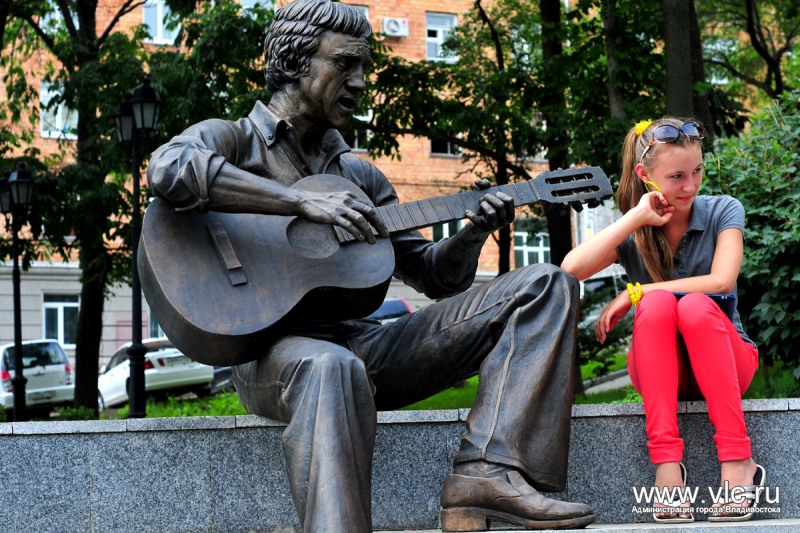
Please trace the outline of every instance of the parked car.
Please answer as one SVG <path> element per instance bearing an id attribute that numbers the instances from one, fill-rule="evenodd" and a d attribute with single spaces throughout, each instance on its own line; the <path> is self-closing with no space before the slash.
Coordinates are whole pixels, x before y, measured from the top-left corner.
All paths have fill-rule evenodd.
<path id="1" fill-rule="evenodd" d="M 193 361 L 175 348 L 169 340 L 164 337 L 144 340 L 143 344 L 147 350 L 145 357 L 145 389 L 148 394 L 162 394 L 167 392 L 177 395 L 193 391 L 200 396 L 209 395 L 214 372 L 214 367 Z M 128 354 L 130 343 L 126 343 L 118 349 L 107 365 L 101 368 L 98 380 L 98 404 L 100 410 L 125 403 L 129 401 L 130 373 Z"/>
<path id="2" fill-rule="evenodd" d="M 231 366 L 215 366 L 213 378 L 210 387 L 210 394 L 213 395 L 219 394 L 225 392 L 231 392 L 235 391 L 235 386 L 232 379 L 231 370 Z"/>
<path id="3" fill-rule="evenodd" d="M 413 311 L 404 298 L 386 298 L 378 309 L 366 318 L 371 318 L 376 319 L 384 323 L 392 322 L 405 315 L 409 314 Z"/>
<path id="4" fill-rule="evenodd" d="M 72 404 L 74 397 L 74 377 L 72 368 L 68 358 L 62 347 L 56 340 L 43 339 L 22 342 L 22 352 L 23 374 L 26 379 L 26 406 L 30 409 L 48 408 L 63 404 Z M 12 410 L 14 405 L 12 378 L 15 372 L 15 344 L 0 345 L 0 401 L 4 410 Z"/>
<path id="5" fill-rule="evenodd" d="M 591 294 L 590 308 L 587 311 L 581 323 L 581 327 L 594 326 L 606 304 L 607 304 L 620 292 L 626 290 L 628 280 L 624 274 L 614 273 L 614 274 L 592 277 L 581 282 L 580 292 L 582 305 L 586 304 L 585 299 Z M 630 317 L 634 313 L 629 313 Z"/>

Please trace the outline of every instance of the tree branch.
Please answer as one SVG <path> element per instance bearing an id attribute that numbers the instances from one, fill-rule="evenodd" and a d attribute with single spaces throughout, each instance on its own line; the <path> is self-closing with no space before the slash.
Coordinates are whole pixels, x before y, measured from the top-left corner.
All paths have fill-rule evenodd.
<path id="1" fill-rule="evenodd" d="M 709 59 L 707 61 L 708 63 L 722 67 L 733 76 L 741 80 L 762 90 L 768 94 L 771 94 L 771 88 L 763 82 L 757 79 L 747 75 L 738 70 L 729 62 L 727 58 L 723 58 L 723 60 Z"/>
<path id="2" fill-rule="evenodd" d="M 68 2 L 65 0 L 58 0 L 57 4 L 65 23 L 68 32 L 70 37 L 74 38 L 78 36 L 78 31 L 73 21 L 71 11 L 70 13 Z"/>
<path id="3" fill-rule="evenodd" d="M 762 31 L 763 30 L 758 23 L 758 15 L 754 0 L 745 0 L 746 16 L 747 18 L 746 22 L 747 32 L 750 38 L 751 43 L 756 51 L 765 61 L 769 70 L 777 70 L 781 67 L 775 63 L 775 59 L 771 56 L 763 41 L 764 37 Z"/>
<path id="4" fill-rule="evenodd" d="M 480 18 L 483 22 L 489 28 L 494 45 L 498 68 L 501 71 L 505 70 L 503 52 L 499 34 L 481 4 L 481 0 L 475 0 L 475 7 L 477 10 Z"/>
<path id="5" fill-rule="evenodd" d="M 145 4 L 147 0 L 125 0 L 125 2 L 121 5 L 119 9 L 107 26 L 98 40 L 98 46 L 101 46 L 108 39 L 116 25 L 123 16 L 131 12 L 137 8 Z"/>
<path id="6" fill-rule="evenodd" d="M 47 48 L 61 61 L 65 63 L 57 51 L 57 47 L 55 41 L 45 32 L 41 28 L 38 23 L 39 22 L 34 21 L 32 15 L 29 13 L 24 13 L 21 17 L 31 28 L 44 43 Z"/>

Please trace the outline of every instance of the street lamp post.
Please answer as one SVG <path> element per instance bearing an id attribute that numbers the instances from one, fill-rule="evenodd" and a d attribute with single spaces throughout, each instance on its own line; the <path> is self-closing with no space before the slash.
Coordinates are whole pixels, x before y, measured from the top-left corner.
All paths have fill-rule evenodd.
<path id="1" fill-rule="evenodd" d="M 140 188 L 142 157 L 141 143 L 147 134 L 155 129 L 158 122 L 160 107 L 160 97 L 158 92 L 149 85 L 149 77 L 145 77 L 143 85 L 134 89 L 133 94 L 125 94 L 125 100 L 119 105 L 115 118 L 119 142 L 131 145 L 131 160 L 133 181 L 132 194 L 132 217 L 131 222 L 132 236 L 132 341 L 128 352 L 130 372 L 129 389 L 129 418 L 142 418 L 146 417 L 145 392 L 144 357 L 146 349 L 142 343 L 142 312 L 141 289 L 137 263 L 137 256 L 141 231 Z"/>
<path id="2" fill-rule="evenodd" d="M 13 293 L 14 337 L 14 376 L 11 380 L 13 389 L 14 405 L 13 415 L 15 421 L 23 421 L 27 419 L 26 408 L 26 386 L 27 380 L 24 376 L 22 350 L 20 285 L 19 250 L 18 234 L 22 224 L 22 219 L 26 212 L 31 199 L 33 188 L 33 174 L 25 167 L 24 163 L 20 163 L 16 169 L 0 181 L 0 210 L 5 215 L 8 227 L 8 216 L 11 216 L 12 247 L 13 265 L 12 271 Z"/>

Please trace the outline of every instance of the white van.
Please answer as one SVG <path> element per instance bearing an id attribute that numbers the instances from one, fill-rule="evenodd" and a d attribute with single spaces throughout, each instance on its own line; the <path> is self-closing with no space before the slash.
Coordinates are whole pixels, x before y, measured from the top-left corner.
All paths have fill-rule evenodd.
<path id="1" fill-rule="evenodd" d="M 74 377 L 70 362 L 62 347 L 56 340 L 44 339 L 22 342 L 22 365 L 23 375 L 26 379 L 26 404 L 28 408 L 48 407 L 61 404 L 70 406 L 74 400 Z M 0 405 L 7 411 L 13 410 L 14 402 L 12 379 L 15 373 L 15 344 L 0 345 Z"/>

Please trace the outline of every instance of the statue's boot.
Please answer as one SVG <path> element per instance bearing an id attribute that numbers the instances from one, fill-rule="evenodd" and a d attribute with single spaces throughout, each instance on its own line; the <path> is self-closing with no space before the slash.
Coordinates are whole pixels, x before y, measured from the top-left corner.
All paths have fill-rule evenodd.
<path id="1" fill-rule="evenodd" d="M 596 520 L 593 510 L 590 506 L 579 503 L 566 502 L 547 498 L 531 487 L 517 470 L 507 469 L 504 473 L 488 477 L 483 477 L 453 473 L 449 474 L 444 483 L 441 494 L 441 526 L 443 532 L 489 531 L 489 519 L 498 519 L 530 529 L 583 528 Z"/>

